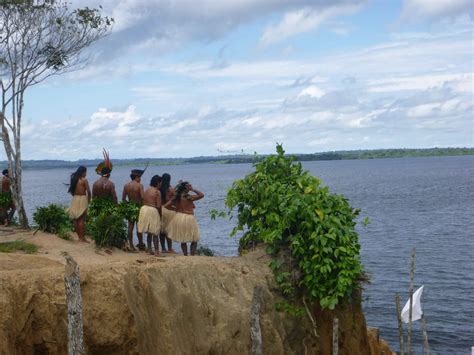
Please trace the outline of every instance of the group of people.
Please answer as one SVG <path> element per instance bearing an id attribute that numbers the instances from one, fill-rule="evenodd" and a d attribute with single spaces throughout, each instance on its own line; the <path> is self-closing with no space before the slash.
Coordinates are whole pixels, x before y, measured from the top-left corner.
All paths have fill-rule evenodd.
<path id="1" fill-rule="evenodd" d="M 166 173 L 161 176 L 155 174 L 151 179 L 149 186 L 146 190 L 141 182 L 145 170 L 135 169 L 131 170 L 129 182 L 123 187 L 122 202 L 133 204 L 140 207 L 138 218 L 128 217 L 128 240 L 130 249 L 134 251 L 133 234 L 136 226 L 138 241 L 137 246 L 139 250 L 147 250 L 149 254 L 158 256 L 160 251 L 166 253 L 175 253 L 173 246 L 173 241 L 181 243 L 181 248 L 184 255 L 188 255 L 188 243 L 190 243 L 189 255 L 195 255 L 200 237 L 200 231 L 194 215 L 195 201 L 203 198 L 204 194 L 196 189 L 188 181 L 180 181 L 174 189 L 171 185 L 171 176 Z M 106 151 L 104 149 L 104 161 L 97 166 L 96 171 L 100 176 L 94 183 L 91 190 L 86 176 L 87 168 L 81 165 L 71 176 L 68 192 L 73 196 L 68 212 L 74 223 L 74 227 L 80 241 L 88 242 L 85 236 L 85 220 L 89 203 L 93 198 L 106 198 L 118 204 L 117 195 L 115 185 L 110 178 L 113 166 Z M 142 241 L 145 233 L 147 237 L 147 245 Z"/>

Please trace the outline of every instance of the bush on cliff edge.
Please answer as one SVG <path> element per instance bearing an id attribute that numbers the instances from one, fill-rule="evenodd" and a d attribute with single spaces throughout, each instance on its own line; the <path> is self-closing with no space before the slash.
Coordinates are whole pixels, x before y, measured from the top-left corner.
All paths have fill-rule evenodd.
<path id="1" fill-rule="evenodd" d="M 293 158 L 285 155 L 282 145 L 277 145 L 277 155 L 267 157 L 254 165 L 255 171 L 240 180 L 235 181 L 227 195 L 226 204 L 230 211 L 237 209 L 237 224 L 232 233 L 243 232 L 240 242 L 240 249 L 248 249 L 251 245 L 261 242 L 268 244 L 267 251 L 276 256 L 282 248 L 290 251 L 291 269 L 281 270 L 281 261 L 275 259 L 270 265 L 276 274 L 276 280 L 285 295 L 293 297 L 300 295 L 305 296 L 314 301 L 318 300 L 323 308 L 333 309 L 341 300 L 350 296 L 353 290 L 357 288 L 362 274 L 362 268 L 359 258 L 360 247 L 355 227 L 359 210 L 352 208 L 344 196 L 330 193 L 328 188 L 322 185 L 320 180 L 302 169 L 302 165 Z"/>

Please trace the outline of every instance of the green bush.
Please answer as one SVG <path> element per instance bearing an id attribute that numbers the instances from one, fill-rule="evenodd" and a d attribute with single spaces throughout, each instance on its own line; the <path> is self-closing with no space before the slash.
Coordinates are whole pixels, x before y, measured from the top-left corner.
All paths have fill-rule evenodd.
<path id="1" fill-rule="evenodd" d="M 11 207 L 13 202 L 11 194 L 6 192 L 0 192 L 0 207 L 6 208 L 10 208 Z"/>
<path id="2" fill-rule="evenodd" d="M 215 255 L 213 250 L 206 246 L 198 246 L 197 251 L 196 249 L 196 254 L 200 256 L 209 256 L 211 257 Z"/>
<path id="3" fill-rule="evenodd" d="M 90 221 L 90 231 L 95 243 L 99 247 L 113 247 L 122 248 L 127 240 L 127 235 L 125 223 L 122 216 L 114 210 L 111 214 L 106 212 L 101 213 Z"/>
<path id="4" fill-rule="evenodd" d="M 307 171 L 303 171 L 301 163 L 295 162 L 294 158 L 285 156 L 282 145 L 277 145 L 277 155 L 267 157 L 254 165 L 255 171 L 244 178 L 234 182 L 225 199 L 230 212 L 237 209 L 237 224 L 232 233 L 243 232 L 239 248 L 245 249 L 256 243 L 262 242 L 268 244 L 267 251 L 273 255 L 278 255 L 281 249 L 289 250 L 291 259 L 290 269 L 281 270 L 281 264 L 273 264 L 272 268 L 276 275 L 276 279 L 284 294 L 291 296 L 298 294 L 305 296 L 312 300 L 318 300 L 323 308 L 333 309 L 341 299 L 348 297 L 359 285 L 362 269 L 359 258 L 360 247 L 355 229 L 355 220 L 359 211 L 352 208 L 345 197 L 330 193 L 327 187 L 321 185 L 321 181 Z"/>
<path id="5" fill-rule="evenodd" d="M 138 221 L 139 213 L 141 206 L 141 204 L 137 202 L 133 201 L 125 201 L 127 202 L 123 202 L 119 203 L 118 207 L 118 213 L 122 215 L 124 219 L 128 221 L 132 221 L 136 222 Z"/>
<path id="6" fill-rule="evenodd" d="M 110 198 L 93 198 L 88 209 L 88 218 L 86 226 L 86 233 L 92 236 L 97 247 L 113 247 L 122 248 L 127 240 L 127 232 L 123 213 L 125 209 L 120 209 Z"/>
<path id="7" fill-rule="evenodd" d="M 55 234 L 60 234 L 64 235 L 73 229 L 71 220 L 64 207 L 54 204 L 50 204 L 49 206 L 37 208 L 33 215 L 33 219 L 38 229 L 47 232 Z"/>

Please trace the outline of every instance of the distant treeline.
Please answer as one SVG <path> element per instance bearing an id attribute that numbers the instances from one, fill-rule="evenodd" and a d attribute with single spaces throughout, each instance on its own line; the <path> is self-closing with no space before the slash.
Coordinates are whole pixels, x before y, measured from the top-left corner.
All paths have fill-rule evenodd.
<path id="1" fill-rule="evenodd" d="M 350 160 L 359 159 L 371 159 L 413 157 L 448 156 L 474 155 L 474 148 L 432 148 L 428 149 L 384 149 L 370 150 L 340 151 L 305 154 L 292 154 L 300 161 Z M 161 158 L 117 159 L 112 160 L 115 166 L 124 166 L 143 167 L 148 163 L 153 166 L 173 165 L 196 164 L 206 163 L 221 164 L 250 163 L 263 159 L 266 155 L 247 155 L 204 156 L 189 158 Z M 43 169 L 66 168 L 74 169 L 80 165 L 94 167 L 102 161 L 98 159 L 84 159 L 75 161 L 57 160 L 25 160 L 22 164 L 23 169 Z M 6 167 L 6 161 L 0 162 L 2 167 Z"/>

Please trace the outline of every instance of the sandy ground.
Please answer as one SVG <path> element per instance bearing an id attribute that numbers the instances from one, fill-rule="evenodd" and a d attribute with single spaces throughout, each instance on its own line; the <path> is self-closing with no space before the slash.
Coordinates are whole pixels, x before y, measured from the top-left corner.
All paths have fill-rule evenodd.
<path id="1" fill-rule="evenodd" d="M 39 248 L 37 253 L 28 255 L 22 252 L 10 253 L 0 253 L 0 271 L 34 269 L 52 267 L 57 267 L 65 264 L 64 253 L 71 255 L 80 265 L 90 265 L 131 262 L 147 262 L 155 259 L 176 258 L 178 255 L 166 254 L 162 254 L 162 257 L 148 256 L 144 251 L 137 253 L 127 252 L 113 248 L 111 254 L 106 253 L 103 249 L 97 249 L 94 243 L 84 243 L 77 240 L 67 241 L 60 238 L 55 235 L 38 231 L 36 233 L 32 230 L 24 230 L 17 227 L 0 227 L 0 243 L 10 241 L 20 240 L 37 245 Z"/>

